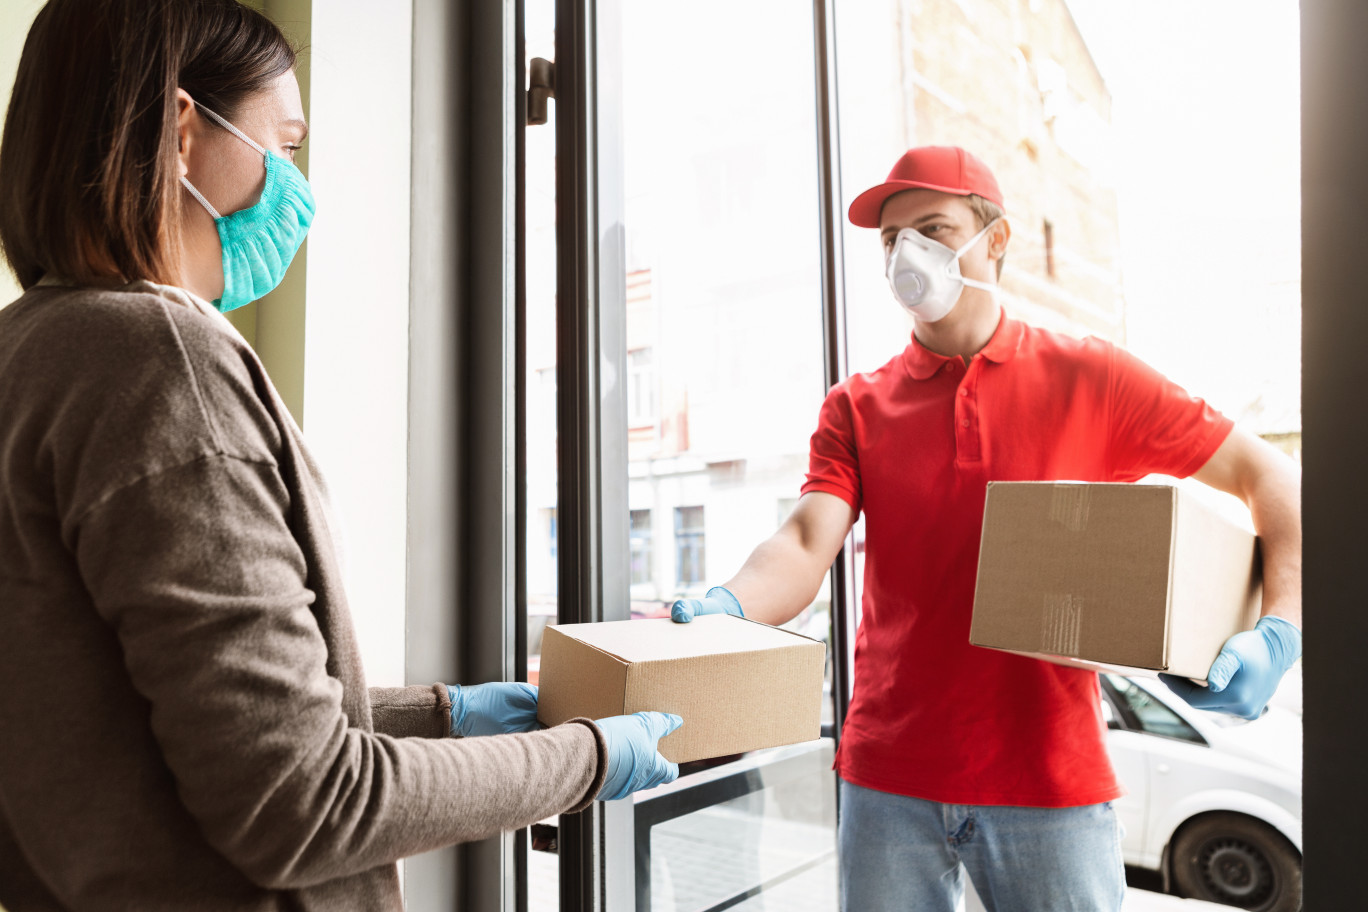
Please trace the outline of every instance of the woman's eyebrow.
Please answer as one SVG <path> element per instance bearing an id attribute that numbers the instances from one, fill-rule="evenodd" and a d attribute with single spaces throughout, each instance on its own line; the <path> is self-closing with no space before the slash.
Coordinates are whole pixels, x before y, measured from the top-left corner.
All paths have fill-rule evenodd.
<path id="1" fill-rule="evenodd" d="M 309 125 L 304 120 L 292 118 L 283 122 L 285 126 L 293 126 L 301 128 L 300 143 L 306 138 L 309 132 Z"/>

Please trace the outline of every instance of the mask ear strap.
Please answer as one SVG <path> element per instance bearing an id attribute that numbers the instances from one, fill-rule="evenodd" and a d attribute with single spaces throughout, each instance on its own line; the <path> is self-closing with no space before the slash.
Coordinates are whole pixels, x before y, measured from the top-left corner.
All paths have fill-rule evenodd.
<path id="1" fill-rule="evenodd" d="M 982 239 L 991 228 L 1000 221 L 1000 217 L 990 222 L 977 234 L 961 248 L 955 252 L 956 260 Z M 961 279 L 965 285 L 988 291 L 996 295 L 1001 289 L 995 284 L 982 282 L 961 275 Z"/>
<path id="2" fill-rule="evenodd" d="M 983 282 L 973 279 L 967 277 L 961 276 L 961 280 L 965 285 L 987 291 L 996 296 L 1001 290 L 999 285 Z"/>
<path id="3" fill-rule="evenodd" d="M 954 252 L 957 260 L 959 258 L 981 240 L 992 227 L 994 227 L 1001 218 L 1001 217 L 992 220 L 986 225 L 972 238 L 964 245 Z"/>
<path id="4" fill-rule="evenodd" d="M 221 126 L 230 132 L 264 156 L 267 151 L 222 117 L 196 100 L 196 106 Z"/>
<path id="5" fill-rule="evenodd" d="M 186 177 L 180 176 L 180 182 L 209 213 L 216 221 L 222 217 L 219 213 L 195 187 L 190 183 Z"/>

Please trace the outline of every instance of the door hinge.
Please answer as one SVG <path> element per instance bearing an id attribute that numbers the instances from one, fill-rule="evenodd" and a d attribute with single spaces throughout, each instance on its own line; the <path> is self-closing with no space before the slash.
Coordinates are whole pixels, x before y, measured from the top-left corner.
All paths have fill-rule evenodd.
<path id="1" fill-rule="evenodd" d="M 530 60 L 527 94 L 527 125 L 542 125 L 547 123 L 548 115 L 548 99 L 555 97 L 555 64 L 551 61 L 538 57 Z"/>

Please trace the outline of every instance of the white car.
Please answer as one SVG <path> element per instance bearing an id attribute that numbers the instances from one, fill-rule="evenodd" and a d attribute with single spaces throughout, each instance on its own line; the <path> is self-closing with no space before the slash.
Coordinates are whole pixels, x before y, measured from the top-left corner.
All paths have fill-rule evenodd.
<path id="1" fill-rule="evenodd" d="M 1161 872 L 1166 888 L 1185 896 L 1262 912 L 1294 912 L 1301 909 L 1302 881 L 1301 775 L 1302 732 L 1300 715 L 1275 705 L 1252 723 L 1226 714 L 1193 709 L 1156 679 L 1104 674 L 1101 679 L 1109 751 L 1116 771 L 1130 793 L 1113 803 L 1125 831 L 1122 854 L 1127 865 Z"/>

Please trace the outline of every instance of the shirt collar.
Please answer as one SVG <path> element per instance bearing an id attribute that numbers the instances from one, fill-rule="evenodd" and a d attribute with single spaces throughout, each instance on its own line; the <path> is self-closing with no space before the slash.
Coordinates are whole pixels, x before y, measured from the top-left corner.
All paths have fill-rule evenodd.
<path id="1" fill-rule="evenodd" d="M 989 341 L 978 354 L 996 363 L 1004 363 L 1012 358 L 1019 349 L 1023 336 L 1023 324 L 1008 317 L 1004 310 L 998 325 Z M 908 373 L 916 380 L 925 380 L 934 375 L 949 361 L 958 360 L 957 356 L 943 356 L 928 349 L 914 336 L 905 350 L 903 358 Z"/>

